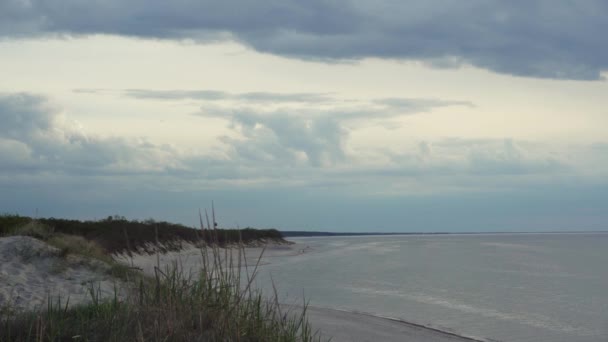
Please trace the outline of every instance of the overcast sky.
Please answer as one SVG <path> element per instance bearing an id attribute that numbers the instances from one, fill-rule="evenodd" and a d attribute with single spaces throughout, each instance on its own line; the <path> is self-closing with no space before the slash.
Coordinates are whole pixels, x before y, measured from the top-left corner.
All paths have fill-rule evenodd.
<path id="1" fill-rule="evenodd" d="M 0 0 L 0 212 L 96 220 L 116 213 L 134 219 L 152 218 L 194 225 L 199 211 L 215 200 L 220 226 L 272 227 L 289 230 L 374 231 L 557 231 L 608 230 L 608 48 L 604 33 L 608 31 L 608 2 L 601 0 L 451 1 L 331 0 L 209 1 L 199 0 L 153 1 Z"/>

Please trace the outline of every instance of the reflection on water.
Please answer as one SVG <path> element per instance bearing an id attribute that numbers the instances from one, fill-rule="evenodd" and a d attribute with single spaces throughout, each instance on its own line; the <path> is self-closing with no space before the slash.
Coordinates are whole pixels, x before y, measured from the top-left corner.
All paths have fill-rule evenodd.
<path id="1" fill-rule="evenodd" d="M 495 235 L 480 235 L 345 237 L 303 238 L 293 240 L 312 249 L 300 256 L 273 259 L 269 265 L 264 266 L 259 286 L 269 286 L 265 274 L 270 273 L 286 301 L 295 301 L 304 294 L 311 305 L 361 311 L 398 318 L 466 335 L 490 340 L 522 342 L 527 341 L 587 342 L 608 341 L 608 234 L 531 234 Z"/>

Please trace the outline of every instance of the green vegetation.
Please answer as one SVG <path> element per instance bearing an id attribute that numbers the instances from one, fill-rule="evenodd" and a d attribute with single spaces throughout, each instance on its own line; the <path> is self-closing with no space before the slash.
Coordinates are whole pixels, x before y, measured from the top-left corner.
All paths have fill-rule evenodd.
<path id="1" fill-rule="evenodd" d="M 220 246 L 239 243 L 248 244 L 262 240 L 284 242 L 281 233 L 274 229 L 261 230 L 248 228 L 242 229 L 229 229 L 201 230 L 162 221 L 148 220 L 144 221 L 128 220 L 123 217 L 116 216 L 96 221 L 84 221 L 50 218 L 42 218 L 36 219 L 15 215 L 1 215 L 0 220 L 0 235 L 11 235 L 18 234 L 31 236 L 46 240 L 54 233 L 59 233 L 84 237 L 88 240 L 94 241 L 110 253 L 123 252 L 129 250 L 140 250 L 152 253 L 157 250 L 149 246 L 159 243 L 156 247 L 164 251 L 181 249 L 182 242 L 198 243 L 204 241 L 208 244 L 216 244 Z"/>
<path id="2" fill-rule="evenodd" d="M 227 230 L 206 230 L 207 236 L 197 235 L 201 247 L 201 270 L 195 274 L 181 269 L 177 263 L 162 270 L 157 264 L 153 278 L 123 266 L 123 282 L 117 282 L 114 298 L 102 298 L 93 285 L 90 289 L 90 304 L 70 307 L 68 299 L 49 298 L 47 307 L 31 312 L 19 312 L 7 307 L 0 307 L 0 341 L 14 342 L 27 341 L 300 341 L 305 342 L 319 340 L 306 320 L 306 304 L 301 312 L 284 312 L 278 302 L 276 292 L 273 298 L 266 298 L 252 287 L 261 260 L 252 268 L 246 267 L 243 239 L 234 241 Z M 114 219 L 95 222 L 85 222 L 49 219 L 35 221 L 13 216 L 2 216 L 0 220 L 0 232 L 5 234 L 14 233 L 44 236 L 47 242 L 59 248 L 62 254 L 78 254 L 113 263 L 109 253 L 132 248 L 141 242 L 136 239 L 148 238 L 151 230 L 151 237 L 147 241 L 176 241 L 186 235 L 169 235 L 162 227 L 170 226 L 170 233 L 190 233 L 198 231 L 175 225 L 152 222 L 146 223 Z M 115 233 L 125 229 L 129 240 L 122 245 L 117 241 L 108 242 L 109 237 L 124 240 L 126 235 Z M 247 234 L 251 242 L 255 234 L 250 230 L 236 231 L 241 237 Z M 235 252 L 228 253 L 219 246 L 228 243 L 233 244 Z M 276 239 L 273 231 L 258 236 Z M 18 222 L 18 226 L 7 227 L 5 222 Z M 111 233 L 104 233 L 102 229 L 108 229 Z"/>

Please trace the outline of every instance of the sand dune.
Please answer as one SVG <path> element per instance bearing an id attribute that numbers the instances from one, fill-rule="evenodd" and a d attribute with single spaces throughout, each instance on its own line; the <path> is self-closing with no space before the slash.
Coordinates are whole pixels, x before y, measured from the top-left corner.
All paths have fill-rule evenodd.
<path id="1" fill-rule="evenodd" d="M 61 297 L 63 304 L 68 297 L 71 305 L 78 304 L 90 300 L 89 291 L 92 285 L 101 296 L 113 296 L 115 281 L 107 275 L 108 265 L 94 260 L 86 260 L 82 258 L 70 255 L 66 257 L 62 257 L 57 249 L 39 240 L 24 236 L 0 237 L 0 307 L 8 305 L 16 309 L 31 309 L 41 305 L 46 305 L 49 297 L 56 298 Z"/>

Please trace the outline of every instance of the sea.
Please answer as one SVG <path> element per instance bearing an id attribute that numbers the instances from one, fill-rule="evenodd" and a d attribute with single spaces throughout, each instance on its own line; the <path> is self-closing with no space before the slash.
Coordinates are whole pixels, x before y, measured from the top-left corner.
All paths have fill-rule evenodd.
<path id="1" fill-rule="evenodd" d="M 608 233 L 545 233 L 541 234 L 473 234 L 328 237 L 291 238 L 304 253 L 296 256 L 275 258 L 261 268 L 259 285 L 268 287 L 268 279 L 272 279 L 282 302 L 301 303 L 303 299 L 313 306 L 368 313 L 379 316 L 394 318 L 486 341 L 523 342 L 608 342 Z"/>

